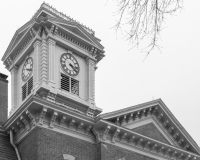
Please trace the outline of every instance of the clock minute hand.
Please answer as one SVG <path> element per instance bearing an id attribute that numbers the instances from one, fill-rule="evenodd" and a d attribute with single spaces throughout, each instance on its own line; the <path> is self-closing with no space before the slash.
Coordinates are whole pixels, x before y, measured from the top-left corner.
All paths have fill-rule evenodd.
<path id="1" fill-rule="evenodd" d="M 72 67 L 74 71 L 75 69 L 76 73 L 77 71 L 74 66 L 70 63 L 69 62 L 70 67 Z"/>

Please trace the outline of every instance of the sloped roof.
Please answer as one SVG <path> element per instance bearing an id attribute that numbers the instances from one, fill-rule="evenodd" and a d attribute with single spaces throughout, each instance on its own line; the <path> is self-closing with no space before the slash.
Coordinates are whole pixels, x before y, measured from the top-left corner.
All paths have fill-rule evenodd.
<path id="1" fill-rule="evenodd" d="M 157 100 L 152 101 L 134 106 L 115 111 L 108 113 L 102 114 L 96 119 L 102 119 L 109 122 L 114 123 L 122 127 L 127 128 L 133 131 L 134 131 L 134 124 L 138 123 L 147 119 L 150 117 L 156 121 L 158 122 L 162 129 L 164 134 L 162 135 L 168 135 L 174 144 L 172 142 L 171 145 L 172 145 L 191 152 L 198 154 L 200 153 L 200 148 L 189 134 L 184 128 L 170 111 L 161 99 L 157 99 Z M 136 128 L 135 126 L 135 132 L 142 134 L 146 136 L 150 136 L 151 135 L 143 132 L 145 131 L 139 131 L 141 132 L 136 131 L 137 126 Z M 141 128 L 143 126 L 143 130 L 145 126 L 145 125 L 140 125 Z M 154 137 L 149 137 L 155 139 L 157 139 Z M 132 125 L 132 128 L 129 127 Z"/>

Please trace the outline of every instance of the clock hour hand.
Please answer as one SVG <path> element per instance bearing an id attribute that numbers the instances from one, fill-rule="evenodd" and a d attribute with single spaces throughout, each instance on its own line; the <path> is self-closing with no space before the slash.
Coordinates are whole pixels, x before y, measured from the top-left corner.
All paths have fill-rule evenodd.
<path id="1" fill-rule="evenodd" d="M 31 67 L 30 69 L 25 69 L 28 71 L 32 71 Z"/>
<path id="2" fill-rule="evenodd" d="M 74 71 L 78 72 L 77 71 L 77 69 L 70 63 L 69 62 L 70 67 L 72 67 Z"/>

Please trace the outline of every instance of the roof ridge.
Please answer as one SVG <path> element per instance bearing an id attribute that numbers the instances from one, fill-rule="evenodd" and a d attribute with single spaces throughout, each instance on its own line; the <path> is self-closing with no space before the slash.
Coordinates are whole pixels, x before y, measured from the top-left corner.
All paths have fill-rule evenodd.
<path id="1" fill-rule="evenodd" d="M 57 11 L 58 10 L 52 7 L 52 6 L 47 3 L 43 2 L 40 7 L 36 12 L 31 19 L 34 19 L 36 14 L 40 8 L 43 8 L 41 7 L 45 8 L 51 12 L 55 14 L 59 17 L 63 19 L 68 21 L 77 23 L 83 27 L 86 31 L 93 35 L 95 34 L 95 31 L 79 22 L 80 21 L 75 20 L 69 16 L 68 16 L 65 14 L 61 12 Z"/>

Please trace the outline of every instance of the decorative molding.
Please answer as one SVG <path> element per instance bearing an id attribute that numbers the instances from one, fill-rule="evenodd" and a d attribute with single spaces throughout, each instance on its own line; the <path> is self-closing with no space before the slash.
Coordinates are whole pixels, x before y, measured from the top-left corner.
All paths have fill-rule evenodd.
<path id="1" fill-rule="evenodd" d="M 95 33 L 93 30 L 88 27 L 87 27 L 79 22 L 75 20 L 68 16 L 67 16 L 64 14 L 60 12 L 59 12 L 51 6 L 49 4 L 45 3 L 44 2 L 41 6 L 45 8 L 53 13 L 67 21 L 73 22 L 78 24 L 81 25 L 84 29 L 85 30 L 92 35 L 96 34 Z M 35 16 L 34 14 L 33 18 Z"/>
<path id="2" fill-rule="evenodd" d="M 120 129 L 117 129 L 114 134 L 112 138 L 112 142 L 115 143 L 116 140 L 119 133 L 120 133 Z"/>
<path id="3" fill-rule="evenodd" d="M 41 68 L 40 68 L 41 70 L 40 75 L 41 79 L 41 83 L 47 84 L 48 76 L 48 60 L 47 49 L 48 51 L 47 47 L 46 36 L 43 30 L 42 30 L 41 34 L 42 38 L 41 49 L 41 65 L 40 63 Z"/>
<path id="4" fill-rule="evenodd" d="M 144 149 L 148 149 L 150 146 L 151 142 L 148 141 L 144 146 Z"/>
<path id="5" fill-rule="evenodd" d="M 70 36 L 63 33 L 59 31 L 58 31 L 57 35 L 61 38 L 68 42 L 69 42 L 81 48 L 89 53 L 91 53 L 89 47 L 88 47 L 80 42 L 76 40 L 75 39 L 70 37 Z M 55 35 L 56 33 L 56 28 L 54 33 Z M 94 58 L 97 56 L 93 56 Z M 91 55 L 93 55 L 92 53 Z"/>
<path id="6" fill-rule="evenodd" d="M 135 118 L 135 120 L 141 119 L 140 118 L 140 111 L 137 111 Z"/>
<path id="7" fill-rule="evenodd" d="M 41 113 L 39 121 L 39 125 L 43 125 L 45 116 L 47 111 L 47 110 L 48 109 L 43 107 L 43 109 Z"/>
<path id="8" fill-rule="evenodd" d="M 29 38 L 27 38 L 27 39 L 21 46 L 18 50 L 13 56 L 13 62 L 22 52 L 22 50 L 23 52 L 26 47 L 27 49 L 27 46 L 31 43 L 35 36 L 35 31 L 34 33 L 31 29 L 31 32 Z"/>
<path id="9" fill-rule="evenodd" d="M 130 123 L 133 119 L 133 114 L 132 112 L 128 118 L 128 123 Z"/>
<path id="10" fill-rule="evenodd" d="M 48 127 L 53 128 L 54 126 L 54 125 L 57 115 L 58 117 L 58 112 L 55 112 L 55 110 L 51 118 L 50 122 L 50 126 Z"/>
<path id="11" fill-rule="evenodd" d="M 145 112 L 146 114 L 146 110 L 145 108 L 142 112 L 141 117 L 142 118 L 146 117 Z"/>
<path id="12" fill-rule="evenodd" d="M 86 135 L 88 135 L 92 127 L 90 124 L 86 129 L 86 133 L 85 131 Z"/>
<path id="13" fill-rule="evenodd" d="M 75 122 L 75 121 L 76 120 L 72 119 L 69 124 L 69 128 L 71 128 L 72 129 Z"/>
<path id="14" fill-rule="evenodd" d="M 137 141 L 137 146 L 141 146 L 142 147 L 143 146 L 143 142 L 144 140 L 142 138 Z"/>
<path id="15" fill-rule="evenodd" d="M 28 132 L 30 129 L 30 128 L 26 119 L 22 116 L 21 115 L 20 119 L 23 123 L 25 127 L 27 130 Z"/>
<path id="16" fill-rule="evenodd" d="M 110 126 L 107 126 L 105 130 L 104 131 L 102 138 L 103 140 L 107 140 L 106 139 L 108 135 L 108 133 L 111 128 Z"/>
<path id="17" fill-rule="evenodd" d="M 96 138 L 96 143 L 100 142 L 100 136 L 98 132 L 93 128 L 92 127 L 92 131 Z"/>
<path id="18" fill-rule="evenodd" d="M 17 121 L 16 125 L 17 123 L 17 125 L 20 129 L 23 128 L 23 124 L 22 126 L 21 122 Z"/>
<path id="19" fill-rule="evenodd" d="M 55 25 L 52 24 L 50 29 L 50 33 L 53 34 L 55 29 Z"/>
<path id="20" fill-rule="evenodd" d="M 127 135 L 127 133 L 125 131 L 121 137 L 121 141 L 125 141 L 125 139 Z"/>
<path id="21" fill-rule="evenodd" d="M 30 122 L 30 126 L 35 126 L 36 124 L 35 118 L 34 117 L 31 113 L 31 111 L 30 113 L 27 109 L 26 114 L 29 118 L 31 123 Z"/>
<path id="22" fill-rule="evenodd" d="M 63 116 L 60 122 L 60 126 L 64 126 L 66 118 L 67 117 L 63 115 Z"/>
<path id="23" fill-rule="evenodd" d="M 77 131 L 80 131 L 82 128 L 84 124 L 85 123 L 80 122 L 77 128 Z"/>
<path id="24" fill-rule="evenodd" d="M 131 137 L 128 142 L 128 143 L 133 144 L 133 143 L 136 138 L 135 136 L 131 136 Z"/>

